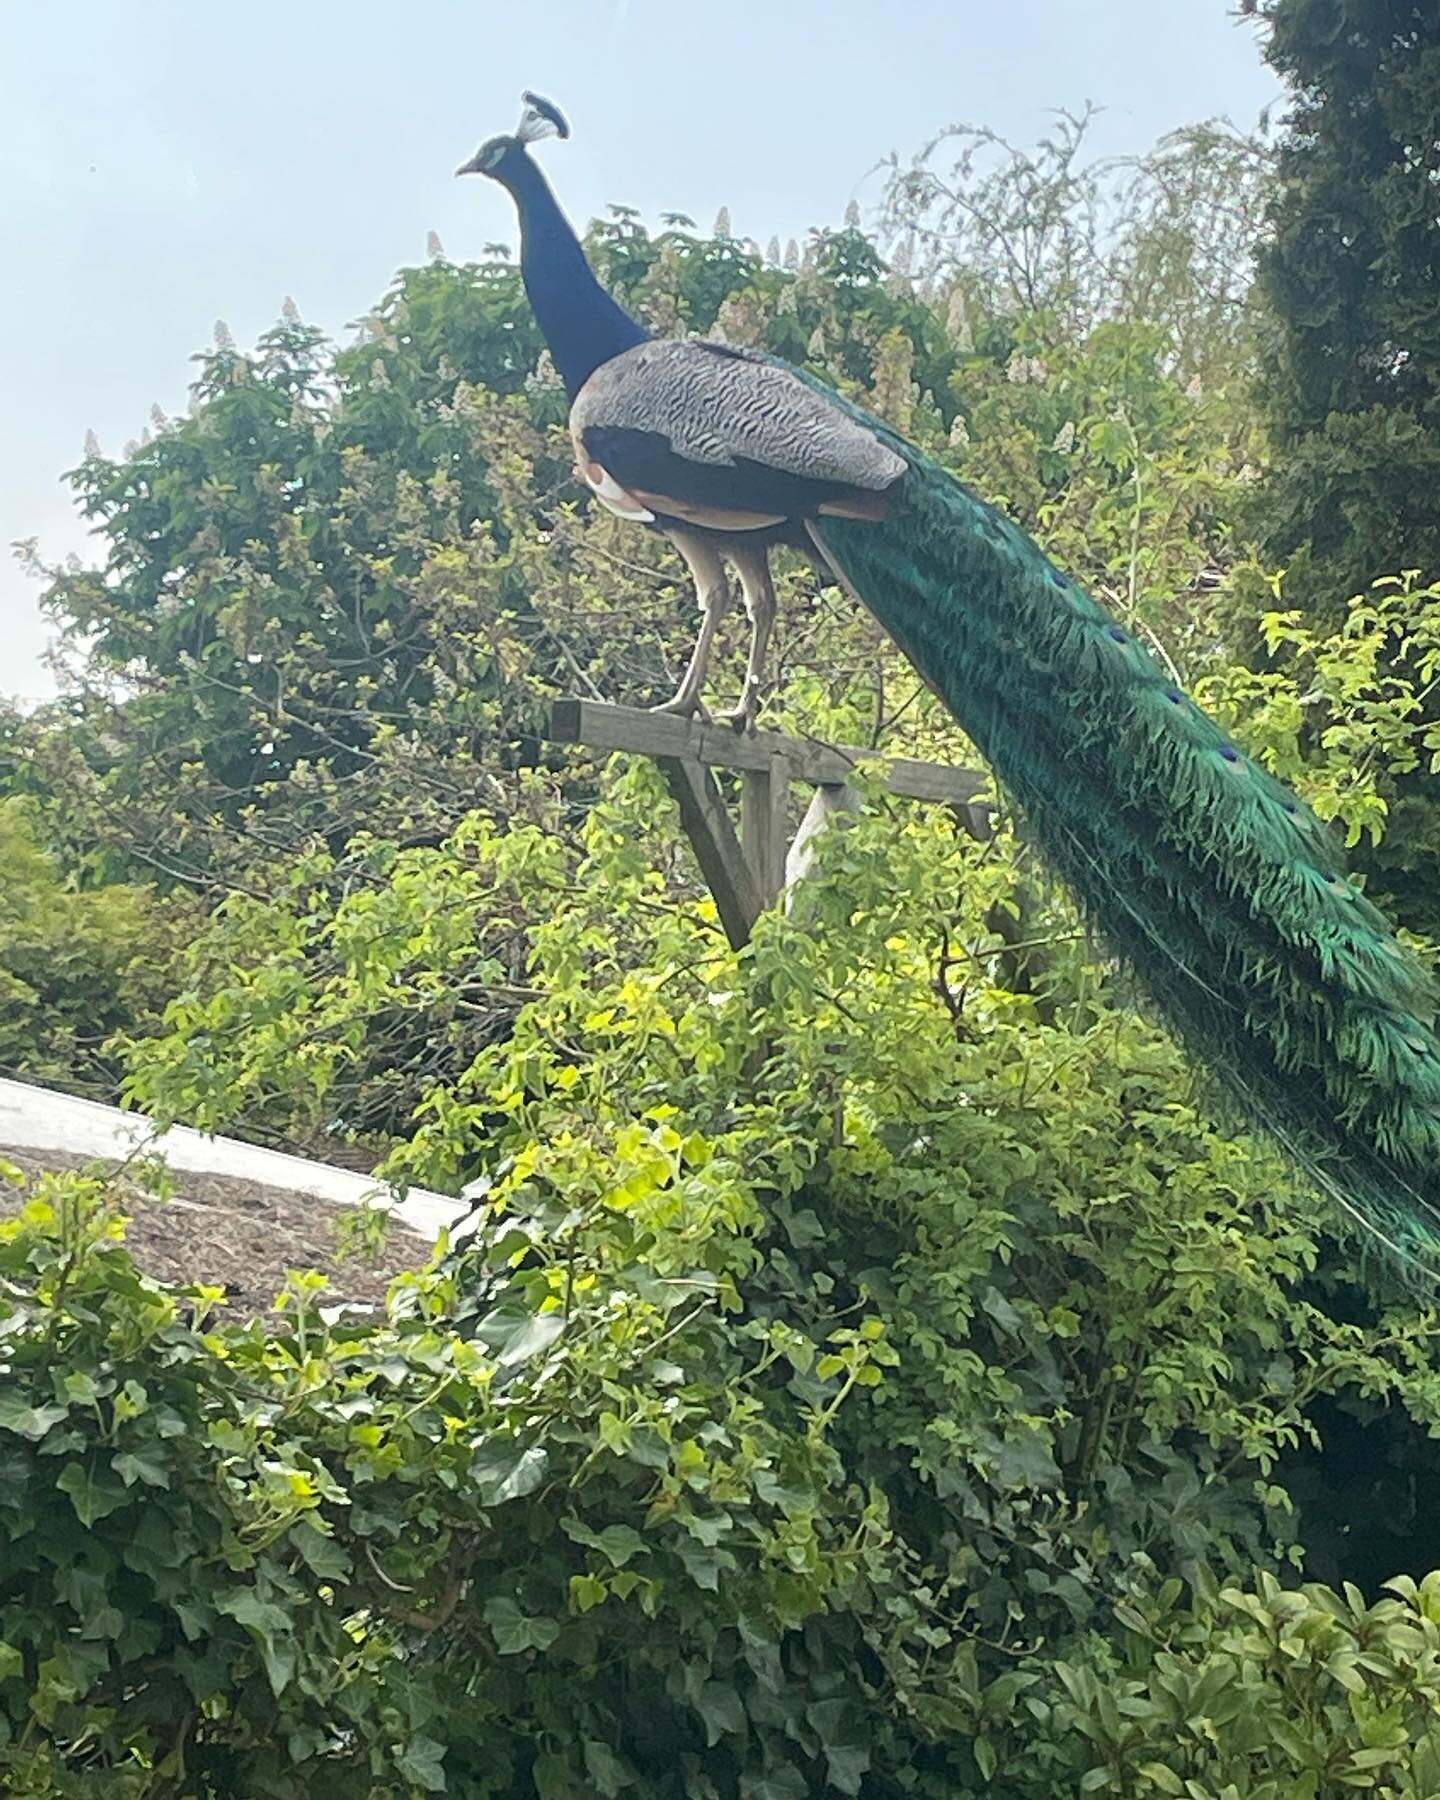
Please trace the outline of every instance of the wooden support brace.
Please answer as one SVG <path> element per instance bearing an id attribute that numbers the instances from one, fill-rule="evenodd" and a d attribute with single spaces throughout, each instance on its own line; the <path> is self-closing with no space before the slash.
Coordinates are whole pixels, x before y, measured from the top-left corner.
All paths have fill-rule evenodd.
<path id="1" fill-rule="evenodd" d="M 733 949 L 743 948 L 767 903 L 725 807 L 715 778 L 708 767 L 686 758 L 658 757 L 657 761 L 679 807 L 681 821 L 717 907 L 721 922 Z"/>

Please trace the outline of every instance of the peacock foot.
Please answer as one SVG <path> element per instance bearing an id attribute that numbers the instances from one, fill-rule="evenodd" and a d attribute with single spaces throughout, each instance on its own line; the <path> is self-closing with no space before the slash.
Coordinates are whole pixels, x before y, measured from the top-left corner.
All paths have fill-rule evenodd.
<path id="1" fill-rule="evenodd" d="M 698 693 L 690 696 L 683 689 L 668 701 L 650 707 L 646 710 L 653 714 L 674 716 L 686 719 L 695 719 L 709 723 L 710 715 Z"/>
<path id="2" fill-rule="evenodd" d="M 745 733 L 754 729 L 761 703 L 761 693 L 758 685 L 753 688 L 747 685 L 737 705 L 719 715 L 719 722 L 730 727 L 738 733 Z"/>

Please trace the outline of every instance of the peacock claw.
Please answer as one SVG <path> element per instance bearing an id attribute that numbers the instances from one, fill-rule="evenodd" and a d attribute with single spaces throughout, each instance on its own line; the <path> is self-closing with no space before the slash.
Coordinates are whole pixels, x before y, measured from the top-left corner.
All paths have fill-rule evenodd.
<path id="1" fill-rule="evenodd" d="M 759 710 L 759 695 L 743 695 L 739 704 L 719 715 L 718 722 L 742 734 L 754 729 Z"/>
<path id="2" fill-rule="evenodd" d="M 647 709 L 651 714 L 674 716 L 686 719 L 697 719 L 703 723 L 710 723 L 710 715 L 702 700 L 698 696 L 692 697 L 686 696 L 683 692 L 677 694 L 668 701 L 652 706 Z"/>

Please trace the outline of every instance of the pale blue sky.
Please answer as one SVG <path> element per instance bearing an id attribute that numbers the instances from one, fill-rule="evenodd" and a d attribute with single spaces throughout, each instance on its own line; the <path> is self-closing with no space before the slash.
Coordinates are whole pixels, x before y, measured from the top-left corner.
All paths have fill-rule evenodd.
<path id="1" fill-rule="evenodd" d="M 701 8 L 679 0 L 409 0 L 249 0 L 237 7 L 185 0 L 70 0 L 63 6 L 8 1 L 0 18 L 0 189 L 7 277 L 0 289 L 0 546 L 34 535 L 50 558 L 89 546 L 57 476 L 78 460 L 88 427 L 112 454 L 146 425 L 151 403 L 182 411 L 192 355 L 222 316 L 246 347 L 293 294 L 304 316 L 335 334 L 372 304 L 400 263 L 421 260 L 430 228 L 458 258 L 515 235 L 506 197 L 491 185 L 450 175 L 479 140 L 514 123 L 518 90 L 534 86 L 568 110 L 575 138 L 540 152 L 577 222 L 615 202 L 690 213 L 706 227 L 724 203 L 740 236 L 798 235 L 876 197 L 865 173 L 892 148 L 907 153 L 948 121 L 976 122 L 1031 142 L 1054 107 L 1106 106 L 1094 142 L 1102 151 L 1142 151 L 1169 128 L 1220 113 L 1247 127 L 1278 93 L 1249 28 L 1234 23 L 1229 0 L 734 0 Z M 47 693 L 36 588 L 7 558 L 0 566 L 0 693 Z"/>

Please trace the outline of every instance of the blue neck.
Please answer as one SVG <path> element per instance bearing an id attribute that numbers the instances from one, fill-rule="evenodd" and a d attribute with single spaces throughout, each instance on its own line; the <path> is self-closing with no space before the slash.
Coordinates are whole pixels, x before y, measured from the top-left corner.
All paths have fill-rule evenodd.
<path id="1" fill-rule="evenodd" d="M 495 172 L 516 201 L 521 227 L 521 269 L 526 291 L 557 368 L 572 401 L 594 369 L 622 352 L 648 340 L 649 334 L 604 290 L 590 268 L 575 233 L 555 199 L 541 171 L 521 149 Z"/>

